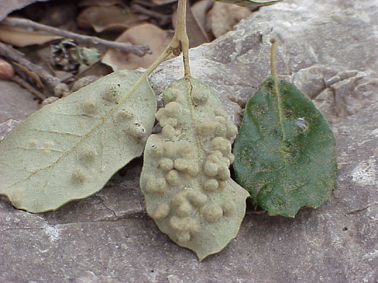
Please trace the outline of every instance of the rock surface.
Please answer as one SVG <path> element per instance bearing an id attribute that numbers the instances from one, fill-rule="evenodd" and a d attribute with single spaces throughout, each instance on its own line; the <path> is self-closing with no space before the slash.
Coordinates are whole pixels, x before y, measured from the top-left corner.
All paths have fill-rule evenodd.
<path id="1" fill-rule="evenodd" d="M 34 112 L 39 109 L 38 103 L 34 100 L 34 96 L 26 90 L 22 88 L 18 85 L 14 83 L 0 80 L 1 99 L 0 110 L 0 124 L 10 119 L 17 120 L 22 120 L 24 119 Z"/>
<path id="2" fill-rule="evenodd" d="M 14 127 L 21 121 L 40 108 L 37 103 L 34 99 L 33 95 L 26 90 L 22 88 L 18 85 L 12 82 L 0 80 L 0 122 L 0 140 Z"/>
<path id="3" fill-rule="evenodd" d="M 0 0 L 0 21 L 4 19 L 8 14 L 16 10 L 20 9 L 29 5 L 36 2 L 41 1 L 49 1 L 47 0 L 15 0 L 11 1 L 7 0 Z"/>
<path id="4" fill-rule="evenodd" d="M 378 23 L 376 0 L 359 1 L 343 0 L 322 1 L 308 0 L 286 0 L 277 4 L 262 8 L 246 20 L 241 21 L 235 30 L 209 44 L 205 44 L 193 50 L 190 54 L 192 75 L 200 79 L 218 91 L 229 113 L 235 122 L 240 122 L 240 117 L 236 114 L 240 109 L 237 104 L 227 101 L 227 97 L 234 101 L 245 101 L 256 91 L 260 83 L 270 75 L 270 39 L 279 39 L 277 55 L 277 72 L 285 79 L 293 83 L 315 101 L 331 123 L 356 113 L 374 101 L 378 101 L 378 84 L 377 77 L 378 63 L 377 56 L 378 44 L 376 31 Z M 176 58 L 158 67 L 151 79 L 154 88 L 159 94 L 173 81 L 183 76 L 182 59 Z"/>
<path id="5" fill-rule="evenodd" d="M 234 96 L 233 100 L 245 100 L 254 92 L 263 79 L 269 75 L 269 40 L 274 37 L 280 40 L 278 55 L 278 73 L 284 74 L 315 101 L 331 122 L 338 142 L 338 184 L 331 200 L 316 210 L 303 208 L 293 220 L 248 212 L 238 236 L 225 250 L 199 263 L 193 253 L 177 246 L 161 233 L 146 215 L 138 181 L 142 160 L 134 161 L 113 177 L 106 188 L 90 198 L 69 203 L 57 211 L 41 214 L 32 214 L 14 209 L 3 196 L 0 203 L 0 282 L 220 282 L 378 282 L 378 115 L 376 110 L 378 106 L 378 73 L 377 46 L 378 8 L 376 0 L 286 0 L 281 3 L 263 8 L 238 25 L 236 29 L 212 43 L 194 49 L 191 53 L 193 75 L 209 84 L 223 96 L 223 102 L 236 113 L 241 110 L 238 105 L 227 100 L 225 96 Z M 181 74 L 181 59 L 177 58 L 166 63 L 155 72 L 152 78 L 153 86 L 158 93 Z M 11 118 L 20 119 L 18 109 L 13 109 L 12 117 L 5 113 L 8 99 L 0 87 L 1 107 L 0 111 L 1 123 Z M 234 115 L 235 121 L 241 118 Z"/>

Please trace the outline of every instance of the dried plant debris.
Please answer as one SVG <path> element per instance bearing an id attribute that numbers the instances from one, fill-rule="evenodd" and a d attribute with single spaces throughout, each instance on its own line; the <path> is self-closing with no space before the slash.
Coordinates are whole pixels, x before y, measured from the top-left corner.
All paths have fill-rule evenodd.
<path id="1" fill-rule="evenodd" d="M 0 144 L 0 193 L 8 196 L 14 206 L 34 213 L 57 209 L 70 200 L 84 198 L 100 190 L 114 173 L 134 158 L 142 154 L 146 140 L 152 130 L 155 118 L 156 106 L 156 100 L 155 95 L 147 80 L 140 80 L 141 72 L 123 70 L 111 74 L 54 103 L 48 105 L 30 116 L 9 133 Z"/>
<path id="2" fill-rule="evenodd" d="M 259 6 L 270 5 L 278 2 L 282 0 L 261 0 L 257 1 L 249 0 L 215 0 L 218 1 L 226 3 L 235 4 L 240 6 L 249 7 Z"/>
<path id="3" fill-rule="evenodd" d="M 131 43 L 137 45 L 148 45 L 152 51 L 152 54 L 147 54 L 142 57 L 136 55 L 132 53 L 114 49 L 109 50 L 105 53 L 101 62 L 109 66 L 114 70 L 131 69 L 136 69 L 140 67 L 147 68 L 161 55 L 173 37 L 173 32 L 163 30 L 152 24 L 142 24 L 129 29 L 116 39 L 116 42 L 125 43 Z"/>
<path id="4" fill-rule="evenodd" d="M 93 28 L 96 32 L 111 31 L 123 31 L 129 28 L 140 24 L 146 21 L 149 17 L 144 15 L 133 13 L 130 8 L 126 7 L 125 8 L 115 5 L 113 6 L 92 6 L 85 9 L 80 14 L 77 18 L 78 26 L 82 28 Z"/>
<path id="5" fill-rule="evenodd" d="M 14 75 L 14 70 L 11 64 L 10 64 L 6 61 L 0 58 L 0 79 L 4 80 L 8 80 L 12 78 Z"/>
<path id="6" fill-rule="evenodd" d="M 107 6 L 122 5 L 123 3 L 123 1 L 121 0 L 79 0 L 78 5 L 78 6 L 82 7 L 89 6 Z"/>
<path id="7" fill-rule="evenodd" d="M 209 24 L 214 35 L 216 39 L 222 35 L 223 35 L 229 31 L 231 31 L 236 24 L 243 19 L 248 17 L 252 13 L 249 8 L 245 7 L 235 6 L 237 5 L 231 5 L 227 3 L 215 2 L 208 14 Z"/>
<path id="8" fill-rule="evenodd" d="M 188 35 L 189 41 L 189 47 L 192 48 L 198 46 L 202 44 L 210 41 L 208 34 L 206 31 L 206 24 L 201 20 L 203 19 L 198 18 L 193 9 L 194 5 L 192 7 L 188 7 L 186 15 L 186 30 Z M 205 1 L 197 2 L 197 12 L 200 13 L 201 8 L 204 15 L 205 13 L 203 10 L 207 9 L 204 5 L 200 5 L 200 3 Z M 177 16 L 177 11 L 172 16 L 172 25 L 176 30 Z"/>
<path id="9" fill-rule="evenodd" d="M 15 27 L 8 26 L 0 23 L 0 40 L 9 44 L 20 47 L 23 47 L 31 45 L 40 45 L 44 44 L 53 40 L 62 38 L 61 36 L 46 34 L 41 33 L 36 31 L 32 31 Z"/>
<path id="10" fill-rule="evenodd" d="M 195 79 L 184 78 L 175 82 L 165 90 L 163 95 L 165 106 L 157 112 L 156 117 L 162 127 L 162 132 L 150 136 L 145 147 L 144 164 L 140 181 L 141 189 L 145 196 L 148 214 L 154 219 L 161 231 L 169 235 L 171 239 L 179 245 L 193 250 L 201 260 L 212 254 L 219 252 L 236 236 L 245 213 L 247 192 L 230 178 L 229 166 L 234 160 L 231 150 L 230 140 L 237 132 L 237 127 L 227 121 L 227 116 L 217 95 L 213 90 L 203 83 Z"/>

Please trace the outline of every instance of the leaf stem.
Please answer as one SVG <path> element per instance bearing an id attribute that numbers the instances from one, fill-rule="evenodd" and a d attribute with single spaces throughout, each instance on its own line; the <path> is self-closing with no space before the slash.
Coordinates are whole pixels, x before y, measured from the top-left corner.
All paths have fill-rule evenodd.
<path id="1" fill-rule="evenodd" d="M 269 42 L 271 42 L 271 55 L 270 59 L 271 69 L 271 77 L 273 78 L 274 86 L 274 91 L 277 98 L 278 108 L 280 119 L 281 124 L 282 122 L 281 118 L 283 113 L 282 108 L 281 93 L 280 95 L 279 84 L 280 82 L 277 74 L 276 67 L 276 52 L 278 44 L 278 41 L 274 39 L 273 39 Z"/>
<path id="2" fill-rule="evenodd" d="M 275 94 L 277 98 L 277 105 L 279 116 L 280 124 L 282 128 L 283 140 L 284 141 L 285 141 L 287 136 L 285 128 L 283 124 L 283 118 L 284 113 L 282 103 L 282 99 L 279 87 L 280 83 L 280 81 L 277 74 L 276 65 L 276 53 L 278 44 L 278 40 L 273 39 L 269 42 L 271 42 L 271 56 L 270 60 L 271 68 L 271 76 L 273 79 L 274 85 L 273 89 Z"/>
<path id="3" fill-rule="evenodd" d="M 190 77 L 189 55 L 189 41 L 188 36 L 186 30 L 186 16 L 187 0 L 179 0 L 178 5 L 176 31 L 174 38 L 177 37 L 177 39 L 180 43 L 180 48 L 183 53 L 183 58 L 185 77 Z"/>
<path id="4" fill-rule="evenodd" d="M 188 52 L 189 54 L 189 41 L 186 30 L 186 12 L 187 0 L 179 0 L 178 5 L 178 9 L 177 13 L 178 13 L 177 21 L 175 33 L 171 41 L 165 50 L 155 61 L 143 74 L 140 79 L 141 81 L 148 77 L 168 56 L 173 53 L 173 54 L 178 55 L 182 50 L 183 54 L 184 67 L 185 77 L 190 77 L 189 57 Z"/>
<path id="5" fill-rule="evenodd" d="M 278 43 L 278 41 L 274 39 L 273 39 L 270 41 L 272 45 L 271 46 L 270 64 L 271 68 L 271 76 L 272 76 L 274 80 L 276 85 L 279 85 L 277 84 L 278 80 L 278 77 L 276 69 L 276 54 Z"/>
<path id="6" fill-rule="evenodd" d="M 190 78 L 189 55 L 189 41 L 186 30 L 186 14 L 187 0 L 179 0 L 178 5 L 178 14 L 176 28 L 175 33 L 171 41 L 167 47 L 164 51 L 155 61 L 140 77 L 129 91 L 122 99 L 123 101 L 147 78 L 171 53 L 178 55 L 181 51 L 183 52 L 184 70 L 186 78 Z"/>
<path id="7" fill-rule="evenodd" d="M 186 12 L 187 0 L 179 0 L 178 5 L 178 15 L 176 28 L 174 36 L 164 51 L 146 71 L 142 74 L 129 91 L 125 94 L 121 100 L 122 101 L 126 100 L 139 86 L 171 53 L 178 55 L 181 50 L 183 52 L 184 70 L 186 78 L 190 78 L 189 55 L 189 40 L 186 31 Z"/>

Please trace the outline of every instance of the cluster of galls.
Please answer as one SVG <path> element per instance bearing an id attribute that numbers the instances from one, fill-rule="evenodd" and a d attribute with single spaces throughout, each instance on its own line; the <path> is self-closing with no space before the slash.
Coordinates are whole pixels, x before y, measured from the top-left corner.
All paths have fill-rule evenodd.
<path id="1" fill-rule="evenodd" d="M 113 122 L 122 126 L 126 135 L 133 137 L 137 143 L 144 143 L 147 136 L 145 128 L 142 123 L 138 120 L 136 112 L 134 109 L 125 106 L 115 107 L 121 98 L 120 88 L 120 84 L 110 84 L 105 89 L 100 97 L 94 96 L 89 96 L 84 99 L 79 107 L 81 107 L 83 114 L 89 117 L 101 119 L 111 111 L 115 111 L 106 119 L 112 119 Z M 83 149 L 78 149 L 78 165 L 74 171 L 72 177 L 75 182 L 82 183 L 88 179 L 89 175 L 97 174 L 88 170 L 94 162 L 94 160 L 98 153 L 93 147 L 88 147 Z M 83 124 L 82 127 L 87 127 L 86 131 L 90 131 L 91 129 L 87 124 Z M 107 169 L 102 167 L 99 172 L 101 173 Z M 90 125 L 96 125 L 93 121 Z M 86 119 L 83 121 L 90 121 Z"/>
<path id="2" fill-rule="evenodd" d="M 145 178 L 141 183 L 141 187 L 147 198 L 147 211 L 152 218 L 160 223 L 165 222 L 166 227 L 173 232 L 175 240 L 181 243 L 186 243 L 193 239 L 193 236 L 205 226 L 217 223 L 224 217 L 231 216 L 236 209 L 236 203 L 227 197 L 225 190 L 226 186 L 226 181 L 230 179 L 229 166 L 234 160 L 229 139 L 237 133 L 237 127 L 227 121 L 227 115 L 223 110 L 217 109 L 211 105 L 206 94 L 202 92 L 193 92 L 191 98 L 193 103 L 192 108 L 183 106 L 188 103 L 186 96 L 172 88 L 168 94 L 169 103 L 157 112 L 156 117 L 162 127 L 161 134 L 151 136 L 146 148 L 146 154 L 157 161 L 155 167 L 147 172 Z M 194 138 L 190 138 L 193 133 Z"/>

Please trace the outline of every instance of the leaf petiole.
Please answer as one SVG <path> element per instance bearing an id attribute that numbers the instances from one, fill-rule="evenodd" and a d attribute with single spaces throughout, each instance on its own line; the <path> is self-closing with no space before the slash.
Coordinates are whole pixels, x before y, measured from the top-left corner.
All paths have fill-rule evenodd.
<path id="1" fill-rule="evenodd" d="M 183 56 L 185 77 L 190 77 L 189 57 L 188 52 L 189 54 L 189 41 L 186 30 L 186 12 L 187 0 L 179 0 L 178 3 L 177 17 L 177 21 L 175 33 L 171 41 L 165 50 L 147 70 L 143 74 L 140 79 L 141 81 L 147 78 L 167 57 L 172 54 L 179 55 L 180 52 L 183 52 Z"/>

